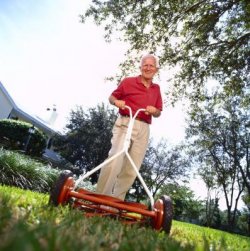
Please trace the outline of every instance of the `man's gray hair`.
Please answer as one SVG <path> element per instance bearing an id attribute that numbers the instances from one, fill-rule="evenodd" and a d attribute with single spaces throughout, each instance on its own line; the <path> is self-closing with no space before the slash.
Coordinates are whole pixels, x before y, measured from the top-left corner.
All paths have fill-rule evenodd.
<path id="1" fill-rule="evenodd" d="M 159 68 L 160 67 L 159 62 L 159 58 L 153 54 L 147 54 L 143 56 L 142 57 L 140 62 L 140 66 L 142 66 L 143 61 L 147 58 L 154 58 L 156 66 L 156 68 Z"/>

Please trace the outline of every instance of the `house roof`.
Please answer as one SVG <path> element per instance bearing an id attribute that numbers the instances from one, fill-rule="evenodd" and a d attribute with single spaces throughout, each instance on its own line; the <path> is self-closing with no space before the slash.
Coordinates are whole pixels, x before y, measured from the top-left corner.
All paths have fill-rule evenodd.
<path id="1" fill-rule="evenodd" d="M 0 89 L 4 95 L 11 104 L 13 108 L 16 107 L 17 107 L 14 101 L 5 88 L 1 82 L 0 80 Z"/>
<path id="2" fill-rule="evenodd" d="M 16 105 L 16 104 L 8 92 L 0 81 L 0 90 L 4 95 L 11 105 L 12 107 L 12 114 L 14 114 L 23 120 L 24 120 L 32 124 L 43 131 L 50 135 L 56 134 L 60 134 L 60 132 L 44 121 L 38 117 L 30 114 L 27 112 L 26 112 Z"/>

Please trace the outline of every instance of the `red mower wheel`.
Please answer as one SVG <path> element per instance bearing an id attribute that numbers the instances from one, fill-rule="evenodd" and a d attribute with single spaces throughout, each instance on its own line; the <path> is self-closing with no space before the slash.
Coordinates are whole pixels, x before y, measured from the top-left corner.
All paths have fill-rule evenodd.
<path id="1" fill-rule="evenodd" d="M 163 202 L 164 208 L 163 220 L 162 225 L 162 229 L 168 234 L 169 234 L 171 229 L 173 216 L 173 206 L 171 198 L 169 196 L 163 195 L 161 198 Z"/>
<path id="2" fill-rule="evenodd" d="M 61 204 L 67 204 L 69 200 L 68 196 L 68 192 L 74 187 L 73 173 L 72 172 L 68 170 L 64 170 L 59 176 L 57 180 L 54 185 L 53 189 L 51 191 L 50 195 L 49 204 L 56 206 L 60 205 Z"/>
<path id="3" fill-rule="evenodd" d="M 162 230 L 169 234 L 171 229 L 173 216 L 173 207 L 172 202 L 169 196 L 164 195 L 158 200 L 156 202 L 154 206 L 154 207 L 156 210 L 157 215 L 152 224 L 154 228 L 158 230 Z"/>

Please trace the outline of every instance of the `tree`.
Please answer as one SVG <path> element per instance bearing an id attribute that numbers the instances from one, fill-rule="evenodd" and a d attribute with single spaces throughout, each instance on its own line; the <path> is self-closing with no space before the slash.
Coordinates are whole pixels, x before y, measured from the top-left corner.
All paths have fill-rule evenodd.
<path id="1" fill-rule="evenodd" d="M 220 0 L 216 1 L 208 0 L 188 0 L 184 1 L 170 0 L 157 0 L 133 1 L 125 0 L 121 1 L 113 0 L 104 1 L 92 0 L 92 4 L 82 16 L 82 23 L 92 17 L 97 25 L 103 25 L 105 32 L 105 40 L 111 41 L 113 33 L 118 32 L 120 39 L 129 43 L 130 47 L 126 54 L 127 60 L 121 64 L 122 71 L 118 78 L 129 70 L 134 63 L 133 58 L 140 57 L 143 51 L 153 52 L 160 57 L 161 65 L 167 69 L 175 70 L 172 78 L 174 101 L 179 97 L 184 94 L 193 100 L 199 100 L 203 97 L 203 93 L 202 89 L 207 80 L 211 78 L 218 80 L 226 92 L 230 95 L 234 91 L 241 92 L 242 88 L 249 87 L 250 79 L 250 34 L 249 30 L 250 26 L 250 5 L 249 0 Z"/>
<path id="2" fill-rule="evenodd" d="M 245 210 L 243 207 L 242 215 L 239 221 L 240 221 L 239 226 L 241 230 L 242 228 L 244 232 L 248 233 L 249 236 L 250 230 L 250 196 L 248 192 L 246 191 L 244 191 L 244 193 L 242 197 L 242 199 L 244 202 L 246 206 Z"/>
<path id="3" fill-rule="evenodd" d="M 213 167 L 213 162 L 214 161 L 209 158 L 205 158 L 200 164 L 201 165 L 198 171 L 199 174 L 206 186 L 207 190 L 207 195 L 206 199 L 205 204 L 204 216 L 201 217 L 202 224 L 209 227 L 214 227 L 218 228 L 220 224 L 219 202 L 219 200 L 220 186 L 215 178 L 217 175 L 216 171 Z"/>
<path id="4" fill-rule="evenodd" d="M 170 196 L 173 202 L 174 208 L 174 218 L 178 220 L 182 220 L 182 221 L 199 223 L 200 214 L 204 209 L 203 201 L 200 201 L 195 198 L 195 196 L 194 192 L 190 190 L 187 186 L 183 185 L 180 185 L 176 183 L 170 183 L 163 185 L 160 189 L 159 196 L 166 194 L 166 195 Z"/>
<path id="5" fill-rule="evenodd" d="M 177 182 L 185 179 L 188 175 L 189 166 L 189 162 L 187 158 L 184 154 L 180 146 L 170 146 L 168 142 L 163 139 L 155 145 L 151 142 L 148 147 L 143 163 L 141 167 L 140 172 L 153 196 L 156 197 L 157 193 L 160 191 L 161 187 L 169 183 Z M 132 188 L 136 191 L 133 194 L 137 201 L 138 201 L 145 197 L 145 192 L 139 180 L 136 180 Z"/>
<path id="6" fill-rule="evenodd" d="M 107 158 L 109 149 L 110 149 L 111 145 L 110 141 L 112 136 L 112 128 L 115 120 L 117 116 L 114 110 L 110 110 L 102 104 L 94 108 L 89 108 L 85 113 L 82 107 L 77 107 L 75 111 L 73 110 L 71 111 L 69 121 L 66 127 L 67 130 L 66 135 L 61 137 L 56 140 L 54 144 L 63 157 L 64 157 L 69 161 L 75 166 L 79 168 L 84 173 L 92 169 L 101 163 Z M 97 173 L 94 173 L 91 177 L 91 182 L 96 182 L 97 178 Z"/>
<path id="7" fill-rule="evenodd" d="M 234 227 L 236 221 L 237 205 L 244 188 L 249 186 L 249 158 L 248 154 L 249 148 L 249 144 L 246 143 L 249 138 L 249 131 L 247 127 L 250 121 L 249 111 L 244 109 L 241 96 L 228 97 L 225 94 L 216 94 L 212 96 L 215 98 L 208 98 L 206 102 L 195 108 L 195 111 L 191 111 L 190 114 L 189 127 L 187 131 L 187 136 L 194 139 L 193 144 L 194 144 L 198 159 L 201 163 L 205 164 L 202 170 L 206 181 L 210 181 L 207 170 L 204 170 L 209 165 L 211 172 L 214 176 L 212 185 L 216 184 L 217 188 L 221 187 L 223 191 L 227 206 L 228 226 Z"/>

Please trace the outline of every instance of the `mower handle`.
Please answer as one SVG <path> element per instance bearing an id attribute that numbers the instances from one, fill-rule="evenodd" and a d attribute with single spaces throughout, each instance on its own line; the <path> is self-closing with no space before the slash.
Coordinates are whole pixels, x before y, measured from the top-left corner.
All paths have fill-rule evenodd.
<path id="1" fill-rule="evenodd" d="M 151 208 L 154 208 L 154 199 L 152 195 L 144 181 L 138 170 L 138 169 L 129 154 L 128 151 L 130 144 L 130 140 L 131 138 L 133 125 L 136 117 L 137 117 L 138 113 L 142 111 L 146 111 L 146 109 L 142 108 L 138 109 L 135 113 L 133 117 L 132 114 L 132 110 L 130 106 L 125 105 L 125 108 L 129 110 L 130 121 L 128 125 L 128 129 L 125 137 L 124 146 L 122 150 L 109 158 L 90 171 L 83 175 L 83 173 L 76 181 L 74 186 L 74 190 L 79 184 L 79 183 L 91 175 L 95 172 L 103 167 L 114 159 L 125 153 L 125 154 L 129 160 L 137 175 L 137 176 L 145 190 L 150 199 Z"/>
<path id="2" fill-rule="evenodd" d="M 130 121 L 127 132 L 124 144 L 124 151 L 131 164 L 132 165 L 137 176 L 146 192 L 150 199 L 151 208 L 154 208 L 154 199 L 146 184 L 143 179 L 138 170 L 138 169 L 130 156 L 128 152 L 129 147 L 130 145 L 130 141 L 132 134 L 133 125 L 136 118 L 139 112 L 144 111 L 146 111 L 146 109 L 142 108 L 138 109 L 135 113 L 133 117 L 132 114 L 132 110 L 130 106 L 125 105 L 125 109 L 126 107 L 129 111 L 130 117 Z"/>
<path id="3" fill-rule="evenodd" d="M 129 110 L 129 115 L 131 119 L 134 118 L 136 118 L 139 113 L 139 112 L 143 111 L 147 111 L 146 110 L 145 108 L 141 108 L 136 111 L 133 117 L 132 114 L 132 110 L 130 106 L 125 105 L 125 108 Z"/>

